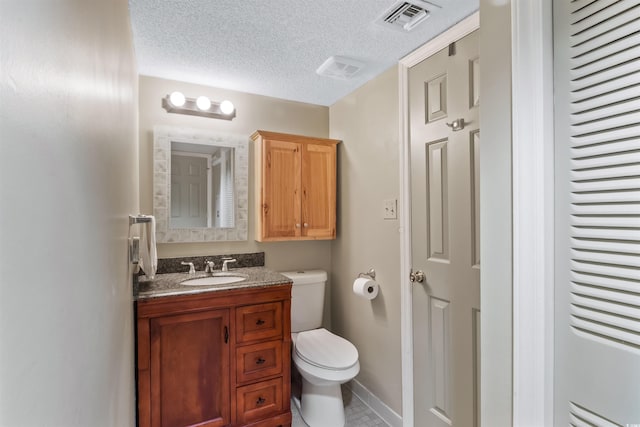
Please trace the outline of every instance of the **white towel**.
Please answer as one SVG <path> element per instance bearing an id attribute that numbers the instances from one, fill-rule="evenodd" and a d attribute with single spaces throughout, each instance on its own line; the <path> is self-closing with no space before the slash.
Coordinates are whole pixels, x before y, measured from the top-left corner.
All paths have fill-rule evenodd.
<path id="1" fill-rule="evenodd" d="M 152 221 L 141 224 L 142 230 L 140 241 L 140 266 L 144 272 L 148 280 L 153 280 L 155 276 L 158 262 L 157 258 L 155 230 L 156 231 L 155 217 L 150 215 L 146 216 Z"/>

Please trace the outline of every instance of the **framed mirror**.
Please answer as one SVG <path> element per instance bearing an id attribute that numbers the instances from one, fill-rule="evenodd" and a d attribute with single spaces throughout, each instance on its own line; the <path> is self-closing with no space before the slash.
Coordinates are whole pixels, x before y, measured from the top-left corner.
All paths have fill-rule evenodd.
<path id="1" fill-rule="evenodd" d="M 156 126 L 154 130 L 153 167 L 153 213 L 156 218 L 156 239 L 158 243 L 184 242 L 246 241 L 248 233 L 248 137 L 194 129 Z"/>

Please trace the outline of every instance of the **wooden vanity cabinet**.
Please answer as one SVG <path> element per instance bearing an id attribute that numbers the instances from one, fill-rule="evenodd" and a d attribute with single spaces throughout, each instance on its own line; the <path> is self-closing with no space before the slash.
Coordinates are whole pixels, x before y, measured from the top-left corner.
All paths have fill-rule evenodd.
<path id="1" fill-rule="evenodd" d="M 336 239 L 336 155 L 338 140 L 316 138 L 258 130 L 252 136 L 255 149 L 255 186 L 256 206 L 259 210 L 256 214 L 256 241 L 307 240 Z"/>
<path id="2" fill-rule="evenodd" d="M 235 426 L 270 427 L 289 427 L 291 423 L 290 400 L 290 296 L 291 284 L 147 299 L 136 302 L 137 336 L 138 426 L 143 427 L 174 427 L 197 426 L 220 427 Z"/>

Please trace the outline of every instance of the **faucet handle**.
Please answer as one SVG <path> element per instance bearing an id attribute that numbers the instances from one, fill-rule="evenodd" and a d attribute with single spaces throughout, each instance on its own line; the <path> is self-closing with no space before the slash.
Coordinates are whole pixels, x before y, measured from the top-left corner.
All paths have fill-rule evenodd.
<path id="1" fill-rule="evenodd" d="M 205 269 L 203 270 L 207 273 L 213 273 L 215 266 L 214 261 L 208 260 L 205 259 L 204 263 L 205 265 Z"/>
<path id="2" fill-rule="evenodd" d="M 228 271 L 228 264 L 234 262 L 238 261 L 237 260 L 232 258 L 223 258 L 222 272 L 223 271 Z"/>
<path id="3" fill-rule="evenodd" d="M 186 262 L 182 261 L 181 264 L 182 265 L 187 265 L 189 266 L 189 270 L 188 274 L 195 274 L 195 268 L 193 262 Z"/>

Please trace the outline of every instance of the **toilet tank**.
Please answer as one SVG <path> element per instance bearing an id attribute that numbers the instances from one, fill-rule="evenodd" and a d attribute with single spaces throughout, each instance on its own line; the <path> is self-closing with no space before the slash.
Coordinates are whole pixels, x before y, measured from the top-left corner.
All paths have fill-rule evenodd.
<path id="1" fill-rule="evenodd" d="M 292 289 L 291 314 L 291 328 L 292 332 L 297 332 L 315 329 L 321 327 L 323 313 L 325 284 L 327 279 L 327 273 L 322 270 L 307 270 L 305 271 L 286 271 L 280 273 L 291 279 L 293 283 Z"/>

